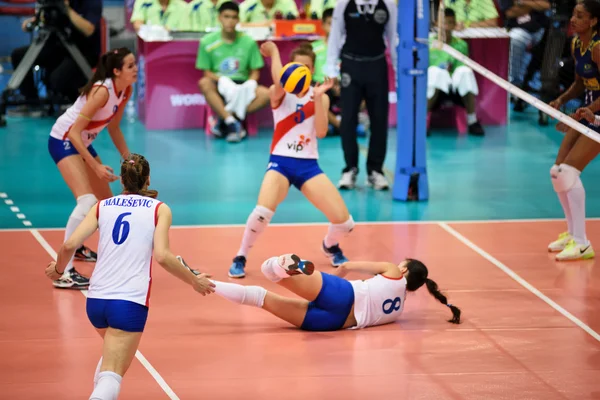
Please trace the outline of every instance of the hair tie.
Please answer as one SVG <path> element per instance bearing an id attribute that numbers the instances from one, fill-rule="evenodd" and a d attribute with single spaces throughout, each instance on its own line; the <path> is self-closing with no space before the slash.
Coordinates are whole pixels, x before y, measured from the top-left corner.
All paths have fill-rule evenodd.
<path id="1" fill-rule="evenodd" d="M 448 305 L 446 306 L 450 308 L 454 306 L 453 305 L 449 303 L 445 305 Z"/>
<path id="2" fill-rule="evenodd" d="M 133 164 L 131 165 L 135 164 L 135 161 L 134 160 L 128 160 L 130 164 Z"/>

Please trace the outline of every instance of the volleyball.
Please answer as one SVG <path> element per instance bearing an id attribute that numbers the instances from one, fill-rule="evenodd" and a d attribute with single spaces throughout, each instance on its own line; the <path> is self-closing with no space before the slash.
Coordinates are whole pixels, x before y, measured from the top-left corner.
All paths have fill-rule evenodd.
<path id="1" fill-rule="evenodd" d="M 311 72 L 307 66 L 303 64 L 295 62 L 292 62 L 285 65 L 282 69 L 280 75 L 280 84 L 286 92 L 297 95 L 306 92 L 311 84 L 312 78 Z"/>

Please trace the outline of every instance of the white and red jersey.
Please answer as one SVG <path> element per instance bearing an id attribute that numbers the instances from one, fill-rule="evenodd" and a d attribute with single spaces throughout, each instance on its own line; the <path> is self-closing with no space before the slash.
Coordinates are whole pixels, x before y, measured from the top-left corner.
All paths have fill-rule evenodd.
<path id="1" fill-rule="evenodd" d="M 285 94 L 280 105 L 272 110 L 274 119 L 275 128 L 271 148 L 271 154 L 276 155 L 296 158 L 311 159 L 318 159 L 318 148 L 315 127 L 315 109 L 313 89 L 311 86 L 307 93 L 301 98 L 295 95 L 288 93 Z"/>
<path id="2" fill-rule="evenodd" d="M 355 296 L 354 312 L 357 323 L 356 328 L 381 325 L 393 322 L 399 317 L 403 310 L 406 293 L 406 280 L 404 277 L 398 278 L 390 278 L 383 275 L 376 275 L 375 277 L 365 280 L 358 280 L 350 281 L 353 287 Z"/>
<path id="3" fill-rule="evenodd" d="M 95 83 L 91 93 L 100 86 L 105 87 L 108 91 L 109 97 L 105 105 L 92 116 L 87 115 L 86 117 L 91 118 L 86 128 L 82 130 L 81 135 L 84 145 L 87 147 L 91 144 L 101 130 L 105 128 L 116 114 L 120 107 L 124 107 L 131 91 L 130 87 L 120 93 L 117 93 L 113 79 L 107 79 Z M 53 126 L 50 135 L 55 138 L 61 140 L 68 140 L 68 133 L 78 117 L 87 101 L 87 95 L 80 95 L 74 104 L 67 109 L 57 120 Z"/>
<path id="4" fill-rule="evenodd" d="M 99 237 L 98 259 L 90 280 L 88 298 L 125 300 L 148 306 L 149 302 L 151 282 L 151 269 L 155 228 L 158 217 L 158 208 L 162 203 L 155 199 L 138 195 L 120 195 L 100 201 L 97 210 Z"/>

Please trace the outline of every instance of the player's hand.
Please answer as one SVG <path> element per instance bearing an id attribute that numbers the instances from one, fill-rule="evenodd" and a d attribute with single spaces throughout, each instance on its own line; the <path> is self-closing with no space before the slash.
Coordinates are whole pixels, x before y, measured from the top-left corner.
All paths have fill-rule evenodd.
<path id="1" fill-rule="evenodd" d="M 571 128 L 563 122 L 560 122 L 556 125 L 556 129 L 561 132 L 565 133 Z M 571 117 L 573 119 L 577 120 L 581 119 L 581 117 L 577 117 L 577 111 L 576 113 L 570 114 L 569 117 Z"/>
<path id="2" fill-rule="evenodd" d="M 271 57 L 278 52 L 278 49 L 275 43 L 271 41 L 267 41 L 261 45 L 260 50 L 261 54 L 265 57 Z"/>
<path id="3" fill-rule="evenodd" d="M 577 116 L 574 119 L 578 120 L 585 119 L 590 123 L 594 123 L 595 121 L 595 116 L 593 112 L 588 108 L 586 107 L 582 107 L 577 110 L 575 114 Z"/>
<path id="4" fill-rule="evenodd" d="M 111 182 L 115 181 L 119 178 L 118 177 L 114 175 L 114 171 L 110 166 L 99 164 L 96 165 L 98 166 L 95 166 L 94 170 L 96 174 L 100 179 L 104 181 Z"/>
<path id="5" fill-rule="evenodd" d="M 45 273 L 47 277 L 54 281 L 55 280 L 59 280 L 62 275 L 63 274 L 58 274 L 56 270 L 56 261 L 51 261 L 45 270 Z"/>
<path id="6" fill-rule="evenodd" d="M 209 294 L 214 293 L 215 284 L 208 279 L 212 276 L 205 273 L 200 274 L 196 276 L 196 277 L 192 284 L 195 291 L 205 296 Z"/>
<path id="7" fill-rule="evenodd" d="M 334 80 L 327 77 L 325 77 L 323 83 L 317 83 L 314 88 L 314 93 L 315 97 L 320 96 L 324 94 L 334 86 Z"/>
<path id="8" fill-rule="evenodd" d="M 559 98 L 558 98 L 549 103 L 550 106 L 558 110 L 559 109 L 563 106 L 563 101 Z"/>

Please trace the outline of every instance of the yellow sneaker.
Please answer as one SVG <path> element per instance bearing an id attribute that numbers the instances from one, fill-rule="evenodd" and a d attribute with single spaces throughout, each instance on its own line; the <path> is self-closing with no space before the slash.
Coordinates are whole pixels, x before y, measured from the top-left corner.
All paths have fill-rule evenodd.
<path id="1" fill-rule="evenodd" d="M 569 232 L 562 232 L 558 237 L 558 239 L 552 242 L 548 245 L 548 251 L 551 252 L 560 252 L 564 250 L 566 246 L 573 238 L 570 234 Z"/>
<path id="2" fill-rule="evenodd" d="M 589 244 L 584 245 L 576 243 L 575 240 L 570 240 L 562 251 L 556 255 L 556 261 L 563 261 L 582 260 L 594 258 L 595 254 L 590 242 Z"/>

